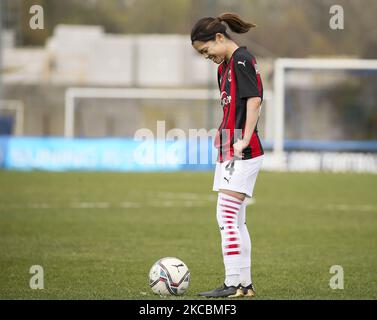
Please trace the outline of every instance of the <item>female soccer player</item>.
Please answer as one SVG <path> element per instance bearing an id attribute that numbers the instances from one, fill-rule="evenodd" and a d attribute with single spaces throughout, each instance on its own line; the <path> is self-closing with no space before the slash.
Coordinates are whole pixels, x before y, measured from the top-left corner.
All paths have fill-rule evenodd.
<path id="1" fill-rule="evenodd" d="M 219 151 L 215 172 L 213 190 L 218 191 L 217 212 L 217 219 L 220 229 L 222 250 L 225 269 L 225 280 L 223 285 L 211 291 L 199 293 L 201 297 L 240 297 L 244 296 L 253 297 L 255 293 L 251 273 L 251 242 L 247 227 L 245 223 L 246 197 L 252 197 L 254 185 L 263 160 L 264 154 L 257 131 L 257 127 L 263 95 L 263 87 L 255 59 L 245 46 L 238 46 L 228 33 L 227 26 L 235 33 L 246 33 L 255 24 L 244 22 L 237 14 L 225 13 L 218 17 L 206 17 L 199 20 L 192 29 L 191 34 L 192 45 L 200 54 L 218 64 L 218 84 L 220 92 L 220 99 L 223 110 L 223 119 L 217 133 L 215 144 Z"/>

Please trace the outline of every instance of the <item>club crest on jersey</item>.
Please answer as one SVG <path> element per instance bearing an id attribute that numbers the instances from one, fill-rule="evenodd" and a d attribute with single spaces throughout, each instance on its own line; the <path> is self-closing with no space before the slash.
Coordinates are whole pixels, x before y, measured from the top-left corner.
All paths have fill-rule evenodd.
<path id="1" fill-rule="evenodd" d="M 222 108 L 223 107 L 227 105 L 230 104 L 231 100 L 231 96 L 228 96 L 226 91 L 223 91 L 221 94 L 220 100 Z"/>
<path id="2" fill-rule="evenodd" d="M 230 68 L 227 76 L 227 79 L 230 83 L 232 81 L 231 72 Z"/>

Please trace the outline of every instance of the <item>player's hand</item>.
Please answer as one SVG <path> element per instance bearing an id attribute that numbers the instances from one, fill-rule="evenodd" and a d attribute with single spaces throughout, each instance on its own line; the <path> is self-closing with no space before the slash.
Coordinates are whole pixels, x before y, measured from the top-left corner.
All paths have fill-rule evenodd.
<path id="1" fill-rule="evenodd" d="M 244 140 L 238 139 L 238 141 L 237 142 L 233 144 L 234 153 L 234 157 L 241 159 L 244 157 L 243 151 L 247 146 L 246 142 Z"/>

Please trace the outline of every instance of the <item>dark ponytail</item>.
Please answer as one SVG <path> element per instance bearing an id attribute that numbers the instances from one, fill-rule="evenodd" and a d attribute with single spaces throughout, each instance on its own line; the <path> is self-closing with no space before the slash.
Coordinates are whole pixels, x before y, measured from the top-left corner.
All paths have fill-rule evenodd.
<path id="1" fill-rule="evenodd" d="M 225 13 L 216 18 L 210 17 L 206 17 L 199 20 L 194 26 L 191 31 L 191 40 L 193 44 L 195 40 L 196 41 L 205 41 L 214 40 L 217 33 L 223 34 L 230 39 L 230 37 L 226 31 L 226 26 L 221 22 L 225 22 L 233 32 L 240 33 L 245 33 L 249 31 L 251 27 L 256 27 L 256 24 L 246 22 L 241 19 L 237 14 L 231 13 Z"/>
<path id="2" fill-rule="evenodd" d="M 255 24 L 246 22 L 241 19 L 238 15 L 231 13 L 225 13 L 218 17 L 221 23 L 221 21 L 222 21 L 226 22 L 229 27 L 233 32 L 240 33 L 245 33 L 249 31 L 251 27 L 256 27 L 256 25 Z"/>

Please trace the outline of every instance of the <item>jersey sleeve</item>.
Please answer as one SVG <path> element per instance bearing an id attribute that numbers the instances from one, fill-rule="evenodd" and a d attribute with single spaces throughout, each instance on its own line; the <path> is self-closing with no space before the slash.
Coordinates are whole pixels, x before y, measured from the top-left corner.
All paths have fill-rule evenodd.
<path id="1" fill-rule="evenodd" d="M 237 84 L 240 98 L 258 97 L 262 98 L 260 91 L 258 87 L 258 80 L 257 76 L 256 71 L 250 59 L 239 57 L 241 58 L 235 59 L 235 71 L 237 80 Z"/>

